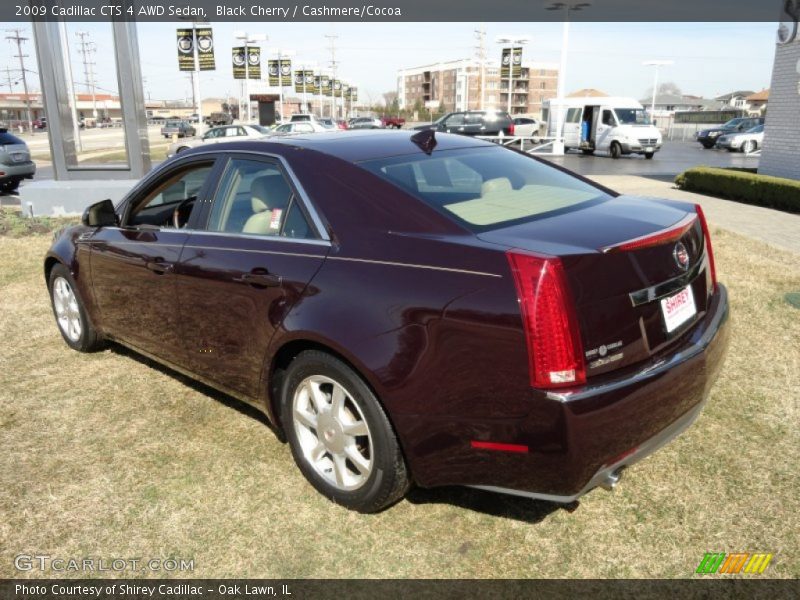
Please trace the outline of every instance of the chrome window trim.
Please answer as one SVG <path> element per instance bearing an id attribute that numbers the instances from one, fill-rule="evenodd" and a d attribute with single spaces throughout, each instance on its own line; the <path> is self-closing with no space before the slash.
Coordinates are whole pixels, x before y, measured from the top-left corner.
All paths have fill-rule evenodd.
<path id="1" fill-rule="evenodd" d="M 330 242 L 331 239 L 325 227 L 319 214 L 297 176 L 286 159 L 281 155 L 268 152 L 245 150 L 224 149 L 222 150 L 210 150 L 198 152 L 186 157 L 188 159 L 208 154 L 217 156 L 226 155 L 244 154 L 276 159 L 289 177 L 293 186 L 296 190 L 299 197 L 312 221 L 312 224 L 315 229 L 318 236 L 323 241 Z M 268 236 L 260 236 L 260 239 L 264 239 Z"/>
<path id="2" fill-rule="evenodd" d="M 331 242 L 326 240 L 319 239 L 297 238 L 293 238 L 285 236 L 275 235 L 263 235 L 242 233 L 230 232 L 210 231 L 206 229 L 200 230 L 186 230 L 182 229 L 179 231 L 185 231 L 189 232 L 193 235 L 206 235 L 215 236 L 238 239 L 248 239 L 262 241 L 272 241 L 272 240 L 329 247 L 331 246 Z"/>

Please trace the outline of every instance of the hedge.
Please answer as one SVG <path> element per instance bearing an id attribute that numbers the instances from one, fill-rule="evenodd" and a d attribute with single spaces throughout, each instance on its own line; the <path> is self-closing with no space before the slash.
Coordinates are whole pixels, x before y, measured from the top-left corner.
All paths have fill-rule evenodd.
<path id="1" fill-rule="evenodd" d="M 678 175 L 675 179 L 677 186 L 682 189 L 721 197 L 744 203 L 782 210 L 794 213 L 800 213 L 800 181 L 764 175 L 741 170 L 700 166 L 690 169 Z"/>

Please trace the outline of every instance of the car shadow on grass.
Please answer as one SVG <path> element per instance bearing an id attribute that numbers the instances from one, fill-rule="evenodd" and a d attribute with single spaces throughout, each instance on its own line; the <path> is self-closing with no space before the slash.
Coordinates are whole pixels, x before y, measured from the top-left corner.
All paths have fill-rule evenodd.
<path id="1" fill-rule="evenodd" d="M 256 420 L 270 429 L 280 441 L 284 441 L 283 434 L 274 426 L 263 412 L 245 402 L 185 375 L 117 343 L 112 342 L 108 345 L 109 350 L 128 359 L 134 360 L 148 367 L 156 370 L 175 379 L 190 388 L 240 413 Z"/>
<path id="2" fill-rule="evenodd" d="M 407 493 L 406 500 L 414 504 L 447 504 L 497 517 L 507 518 L 532 524 L 539 523 L 552 514 L 561 510 L 572 512 L 577 509 L 579 502 L 564 505 L 541 500 L 537 500 L 464 487 L 451 486 L 446 487 L 427 489 L 423 488 L 414 488 Z"/>

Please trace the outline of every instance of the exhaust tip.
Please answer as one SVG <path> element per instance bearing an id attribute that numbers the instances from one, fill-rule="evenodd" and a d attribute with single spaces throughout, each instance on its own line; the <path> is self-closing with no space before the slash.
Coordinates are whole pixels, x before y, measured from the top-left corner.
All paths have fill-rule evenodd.
<path id="1" fill-rule="evenodd" d="M 612 491 L 616 486 L 620 480 L 622 475 L 622 469 L 618 469 L 615 471 L 610 473 L 604 478 L 600 484 L 601 487 L 607 491 Z"/>

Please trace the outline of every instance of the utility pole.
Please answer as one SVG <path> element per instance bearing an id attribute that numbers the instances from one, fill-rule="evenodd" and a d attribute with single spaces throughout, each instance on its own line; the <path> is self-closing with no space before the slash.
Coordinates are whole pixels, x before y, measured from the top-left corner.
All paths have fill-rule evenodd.
<path id="1" fill-rule="evenodd" d="M 335 46 L 335 42 L 338 37 L 336 34 L 330 34 L 324 36 L 330 40 L 330 46 L 331 58 L 330 65 L 333 74 L 331 84 L 331 95 L 332 99 L 331 110 L 331 116 L 334 120 L 338 118 L 338 110 L 336 110 L 336 98 L 334 84 L 336 79 L 337 63 L 335 56 L 336 51 Z"/>
<path id="2" fill-rule="evenodd" d="M 93 116 L 96 124 L 97 117 L 96 96 L 94 76 L 94 63 L 89 59 L 89 55 L 96 51 L 96 46 L 93 42 L 85 40 L 89 36 L 88 32 L 79 31 L 75 33 L 80 39 L 80 51 L 82 55 L 84 70 L 85 83 L 87 90 L 92 95 Z"/>
<path id="3" fill-rule="evenodd" d="M 9 92 L 13 93 L 13 86 L 15 82 L 11 76 L 11 71 L 9 67 L 8 66 L 5 68 L 6 72 L 6 84 L 9 88 Z"/>
<path id="4" fill-rule="evenodd" d="M 22 49 L 22 43 L 30 39 L 21 36 L 22 30 L 20 29 L 11 29 L 6 31 L 12 32 L 12 35 L 6 36 L 6 39 L 13 41 L 17 44 L 18 53 L 15 57 L 19 58 L 24 91 L 28 125 L 28 129 L 32 134 L 32 118 L 30 104 L 24 60 L 28 55 L 24 55 Z"/>
<path id="5" fill-rule="evenodd" d="M 477 37 L 479 43 L 476 49 L 477 56 L 479 61 L 480 73 L 479 96 L 480 104 L 479 106 L 480 110 L 485 110 L 485 65 L 486 61 L 485 42 L 486 32 L 485 27 L 482 23 L 481 29 L 474 31 L 476 39 Z"/>

